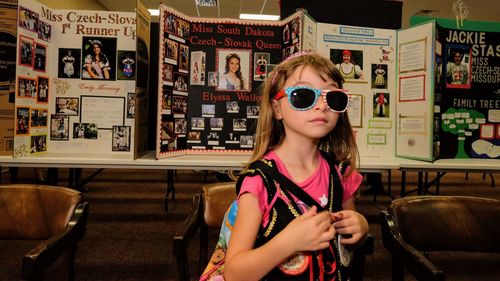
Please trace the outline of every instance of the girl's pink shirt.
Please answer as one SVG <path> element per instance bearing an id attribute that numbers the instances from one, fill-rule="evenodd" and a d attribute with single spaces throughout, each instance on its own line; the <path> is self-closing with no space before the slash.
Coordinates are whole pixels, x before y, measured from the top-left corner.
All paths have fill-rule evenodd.
<path id="1" fill-rule="evenodd" d="M 285 166 L 273 150 L 264 156 L 265 159 L 274 160 L 277 166 L 278 171 L 293 181 L 319 203 L 323 207 L 327 204 L 328 196 L 328 189 L 330 170 L 329 166 L 325 159 L 320 155 L 320 164 L 318 170 L 305 180 L 299 183 L 293 180 L 290 176 Z M 269 220 L 269 215 L 270 207 L 274 202 L 278 195 L 286 201 L 278 192 L 269 205 L 267 201 L 267 191 L 260 175 L 253 177 L 246 177 L 243 181 L 238 197 L 246 193 L 250 193 L 258 199 L 260 212 L 263 214 L 262 225 L 266 226 Z M 361 184 L 363 178 L 358 171 L 354 171 L 347 177 L 342 177 L 337 166 L 336 168 L 337 172 L 340 176 L 343 188 L 343 202 L 351 198 Z M 293 198 L 304 212 L 308 207 L 303 202 Z M 346 174 L 349 172 L 350 167 L 347 167 Z"/>

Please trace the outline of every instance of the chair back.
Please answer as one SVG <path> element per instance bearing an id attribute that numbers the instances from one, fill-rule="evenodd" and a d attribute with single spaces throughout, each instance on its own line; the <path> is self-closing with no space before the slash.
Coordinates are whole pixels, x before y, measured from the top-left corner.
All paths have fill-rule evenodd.
<path id="1" fill-rule="evenodd" d="M 500 252 L 500 244 L 498 240 L 500 236 L 500 225 L 497 221 L 500 216 L 500 201 L 491 199 L 461 196 L 421 196 L 417 197 L 407 197 L 394 200 L 388 209 L 388 213 L 393 219 L 404 241 L 420 251 L 463 251 L 486 252 Z"/>
<path id="2" fill-rule="evenodd" d="M 236 197 L 236 182 L 223 182 L 219 183 L 216 183 L 204 185 L 202 188 L 202 197 L 204 209 L 203 210 L 204 223 L 211 228 L 219 228 L 222 224 L 224 217 L 225 213 L 230 205 Z"/>
<path id="3" fill-rule="evenodd" d="M 0 239 L 37 240 L 44 240 L 64 230 L 73 214 L 78 203 L 82 202 L 83 198 L 80 192 L 68 188 L 51 186 L 18 184 L 16 185 L 0 185 Z"/>

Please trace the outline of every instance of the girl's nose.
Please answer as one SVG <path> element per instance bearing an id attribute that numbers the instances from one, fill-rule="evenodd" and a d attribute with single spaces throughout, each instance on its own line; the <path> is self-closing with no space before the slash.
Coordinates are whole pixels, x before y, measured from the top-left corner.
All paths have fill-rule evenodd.
<path id="1" fill-rule="evenodd" d="M 327 109 L 328 107 L 325 101 L 325 100 L 322 95 L 320 96 L 319 96 L 317 101 L 314 107 L 315 110 L 319 110 L 323 111 Z"/>

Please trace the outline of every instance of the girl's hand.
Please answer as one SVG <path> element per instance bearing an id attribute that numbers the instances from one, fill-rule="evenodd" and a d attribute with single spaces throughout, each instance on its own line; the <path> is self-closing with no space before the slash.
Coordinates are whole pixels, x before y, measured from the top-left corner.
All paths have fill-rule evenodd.
<path id="1" fill-rule="evenodd" d="M 293 220 L 283 231 L 283 235 L 285 235 L 290 243 L 295 248 L 295 252 L 304 251 L 313 251 L 326 248 L 329 246 L 329 241 L 335 236 L 335 230 L 331 223 L 329 212 L 325 211 L 317 214 L 317 208 L 313 206 L 306 212 L 299 217 Z"/>
<path id="2" fill-rule="evenodd" d="M 340 218 L 333 222 L 333 226 L 335 229 L 336 233 L 342 234 L 343 236 L 341 243 L 350 245 L 351 244 L 355 244 L 362 240 L 362 239 L 368 232 L 369 227 L 367 222 L 363 215 L 353 210 L 345 210 L 330 214 L 331 217 Z"/>

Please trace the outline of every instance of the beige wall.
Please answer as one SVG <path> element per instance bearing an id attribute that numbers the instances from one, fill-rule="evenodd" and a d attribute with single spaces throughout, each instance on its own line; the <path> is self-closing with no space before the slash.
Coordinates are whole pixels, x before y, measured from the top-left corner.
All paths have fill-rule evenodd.
<path id="1" fill-rule="evenodd" d="M 108 10 L 97 0 L 68 0 L 64 1 L 58 0 L 36 0 L 39 2 L 45 5 L 55 9 L 69 9 L 90 10 Z"/>

